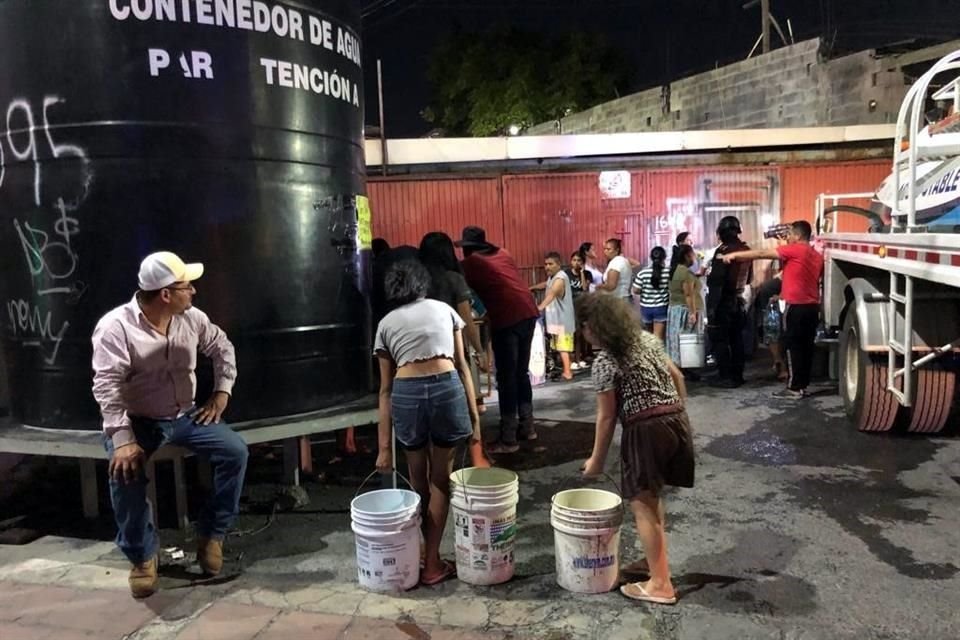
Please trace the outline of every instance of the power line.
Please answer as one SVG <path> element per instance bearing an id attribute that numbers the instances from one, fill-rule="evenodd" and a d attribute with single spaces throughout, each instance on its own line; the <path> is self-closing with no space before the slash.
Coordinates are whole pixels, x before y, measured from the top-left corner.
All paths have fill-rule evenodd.
<path id="1" fill-rule="evenodd" d="M 368 31 L 376 28 L 396 18 L 421 4 L 424 0 L 408 0 L 407 4 L 397 8 L 394 12 L 387 15 L 382 15 L 379 17 L 364 23 L 363 28 Z M 393 4 L 397 0 L 386 0 L 387 4 Z"/>
<path id="2" fill-rule="evenodd" d="M 396 2 L 396 0 L 376 0 L 361 10 L 361 14 L 362 18 L 366 18 L 371 15 L 379 11 Z"/>

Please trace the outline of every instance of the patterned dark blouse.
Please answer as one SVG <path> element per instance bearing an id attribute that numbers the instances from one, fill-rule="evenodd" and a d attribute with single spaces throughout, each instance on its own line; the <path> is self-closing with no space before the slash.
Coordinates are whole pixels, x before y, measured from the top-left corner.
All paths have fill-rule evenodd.
<path id="1" fill-rule="evenodd" d="M 592 377 L 595 388 L 598 393 L 615 390 L 621 420 L 655 407 L 676 404 L 681 400 L 669 372 L 666 355 L 659 339 L 651 333 L 644 331 L 639 344 L 622 364 L 618 362 L 607 351 L 601 351 L 597 356 L 592 367 Z"/>

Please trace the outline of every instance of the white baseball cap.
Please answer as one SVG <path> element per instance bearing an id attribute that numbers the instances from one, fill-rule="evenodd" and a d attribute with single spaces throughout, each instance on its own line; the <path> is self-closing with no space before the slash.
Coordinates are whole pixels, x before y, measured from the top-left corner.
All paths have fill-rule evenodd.
<path id="1" fill-rule="evenodd" d="M 140 289 L 144 291 L 153 291 L 162 289 L 178 282 L 191 282 L 201 277 L 204 271 L 203 263 L 184 263 L 182 259 L 170 252 L 158 252 L 149 255 L 141 263 L 138 280 Z"/>

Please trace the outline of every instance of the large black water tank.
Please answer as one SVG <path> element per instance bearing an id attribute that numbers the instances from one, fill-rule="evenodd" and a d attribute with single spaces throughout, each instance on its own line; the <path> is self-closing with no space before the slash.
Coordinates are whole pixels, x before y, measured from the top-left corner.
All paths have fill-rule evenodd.
<path id="1" fill-rule="evenodd" d="M 29 425 L 72 429 L 99 428 L 98 411 L 91 394 L 90 335 L 100 315 L 133 297 L 139 261 L 154 250 L 169 250 L 207 265 L 194 303 L 225 329 L 238 348 L 239 376 L 228 418 L 235 421 L 308 412 L 358 397 L 369 389 L 369 314 L 365 296 L 369 234 L 362 141 L 363 104 L 358 0 L 0 0 L 0 162 L 0 293 L 5 357 L 10 377 L 12 414 Z"/>

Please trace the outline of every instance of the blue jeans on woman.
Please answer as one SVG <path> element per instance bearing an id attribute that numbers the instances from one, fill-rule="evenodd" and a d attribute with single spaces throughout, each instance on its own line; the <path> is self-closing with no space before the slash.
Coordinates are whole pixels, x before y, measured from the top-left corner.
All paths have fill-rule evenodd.
<path id="1" fill-rule="evenodd" d="M 238 515 L 239 504 L 248 457 L 247 444 L 225 422 L 199 426 L 189 414 L 172 420 L 158 420 L 131 416 L 134 434 L 147 459 L 162 445 L 169 444 L 183 447 L 210 461 L 214 474 L 212 495 L 202 511 L 196 524 L 198 537 L 222 540 Z M 118 482 L 112 476 L 109 481 L 111 500 L 118 529 L 116 544 L 132 563 L 141 564 L 157 554 L 159 541 L 151 509 L 147 500 L 147 480 L 142 470 L 138 478 L 129 482 Z M 113 458 L 114 448 L 111 438 L 105 436 L 104 445 L 109 457 Z"/>
<path id="2" fill-rule="evenodd" d="M 398 378 L 394 380 L 391 398 L 391 408 L 396 438 L 407 451 L 421 450 L 429 444 L 443 448 L 454 448 L 471 436 L 473 428 L 464 387 L 457 371 L 412 378 Z"/>

